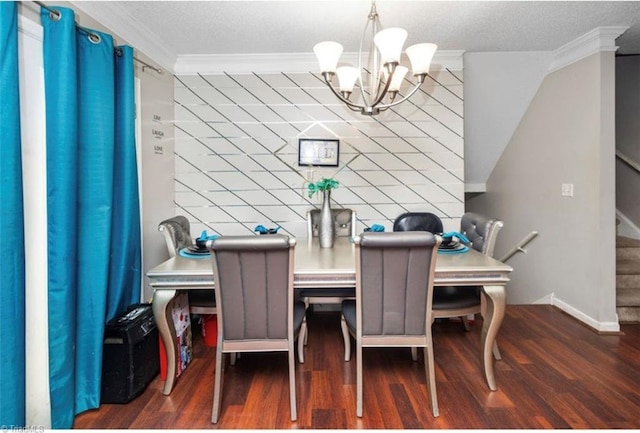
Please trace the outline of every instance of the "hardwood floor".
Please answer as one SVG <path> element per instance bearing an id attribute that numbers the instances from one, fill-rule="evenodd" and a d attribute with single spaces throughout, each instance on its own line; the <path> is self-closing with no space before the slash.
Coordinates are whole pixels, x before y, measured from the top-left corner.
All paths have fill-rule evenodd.
<path id="1" fill-rule="evenodd" d="M 427 428 L 520 429 L 578 428 L 640 429 L 640 325 L 623 325 L 621 335 L 599 335 L 552 306 L 508 306 L 499 338 L 502 360 L 496 362 L 496 377 L 499 389 L 495 393 L 489 390 L 482 374 L 480 354 L 480 323 L 475 323 L 471 332 L 464 332 L 460 322 L 437 322 L 433 330 L 440 416 L 434 419 L 430 413 L 423 359 L 413 362 L 408 349 L 365 349 L 363 357 L 364 373 L 364 417 L 355 416 L 355 359 L 344 363 L 338 313 L 309 313 L 309 333 L 305 364 L 296 364 L 298 421 L 290 422 L 286 354 L 243 354 L 236 364 L 225 369 L 220 422 L 214 425 L 210 423 L 215 349 L 204 346 L 200 337 L 194 340 L 194 360 L 180 378 L 170 396 L 162 396 L 160 377 L 155 378 L 142 395 L 126 405 L 105 405 L 77 416 L 73 428 L 90 429 L 211 429 L 283 429 L 302 428 L 325 429 L 423 429 Z"/>

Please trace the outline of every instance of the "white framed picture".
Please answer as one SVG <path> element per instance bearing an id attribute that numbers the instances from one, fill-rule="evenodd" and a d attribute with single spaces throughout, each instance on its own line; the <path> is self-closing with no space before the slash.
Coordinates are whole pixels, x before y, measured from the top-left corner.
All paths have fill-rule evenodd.
<path id="1" fill-rule="evenodd" d="M 317 139 L 299 138 L 299 151 L 298 166 L 333 166 L 337 167 L 339 162 L 339 140 L 335 139 Z"/>

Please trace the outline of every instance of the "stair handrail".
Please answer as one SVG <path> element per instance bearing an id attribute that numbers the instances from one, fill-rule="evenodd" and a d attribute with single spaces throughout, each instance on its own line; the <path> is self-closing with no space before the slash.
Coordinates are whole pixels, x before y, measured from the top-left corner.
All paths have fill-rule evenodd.
<path id="1" fill-rule="evenodd" d="M 616 150 L 616 157 L 620 159 L 637 172 L 640 173 L 640 163 L 637 162 L 633 159 L 619 150 Z"/>
<path id="2" fill-rule="evenodd" d="M 523 248 L 538 235 L 538 231 L 532 231 L 526 236 L 514 247 L 499 260 L 504 263 L 517 253 L 520 252 L 524 253 L 528 252 Z"/>

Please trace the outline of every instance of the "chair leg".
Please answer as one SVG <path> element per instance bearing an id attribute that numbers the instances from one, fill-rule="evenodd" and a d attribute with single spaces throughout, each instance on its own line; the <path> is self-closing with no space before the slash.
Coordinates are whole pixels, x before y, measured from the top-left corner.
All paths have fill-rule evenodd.
<path id="1" fill-rule="evenodd" d="M 356 415 L 361 418 L 363 415 L 363 373 L 362 350 L 362 341 L 356 340 L 356 358 L 357 381 L 356 386 L 357 390 L 357 394 Z"/>
<path id="2" fill-rule="evenodd" d="M 495 340 L 493 350 L 493 355 L 496 360 L 501 360 L 501 354 L 497 344 L 497 340 L 496 342 Z"/>
<path id="3" fill-rule="evenodd" d="M 291 341 L 289 345 L 290 348 L 288 353 L 289 373 L 290 397 L 290 401 L 291 421 L 297 421 L 296 396 L 295 371 L 295 362 L 293 344 Z"/>
<path id="4" fill-rule="evenodd" d="M 411 351 L 412 359 L 413 361 L 417 361 L 418 359 L 417 351 L 417 347 L 413 346 L 412 348 L 411 346 Z"/>
<path id="5" fill-rule="evenodd" d="M 305 322 L 306 320 L 306 312 L 308 309 L 310 304 L 309 302 L 309 298 L 307 297 L 308 298 L 304 298 L 303 301 L 305 305 Z M 308 342 L 307 340 L 308 336 L 308 331 L 307 331 L 304 336 L 303 344 L 306 346 Z"/>
<path id="6" fill-rule="evenodd" d="M 432 341 L 424 348 L 425 368 L 427 379 L 429 392 L 429 396 L 431 401 L 431 407 L 432 413 L 434 417 L 438 417 L 439 413 L 436 389 L 435 371 L 434 362 L 434 355 Z"/>
<path id="7" fill-rule="evenodd" d="M 344 347 L 344 359 L 346 362 L 350 361 L 351 353 L 351 349 L 350 334 L 344 316 L 341 315 L 341 328 L 343 337 Z"/>
<path id="8" fill-rule="evenodd" d="M 304 347 L 306 339 L 307 331 L 308 333 L 307 329 L 306 316 L 303 320 L 298 336 L 297 345 L 298 353 L 298 357 L 300 364 L 304 363 Z"/>
<path id="9" fill-rule="evenodd" d="M 465 331 L 468 332 L 471 330 L 468 319 L 466 316 L 462 316 L 460 317 L 464 327 Z"/>
<path id="10" fill-rule="evenodd" d="M 213 401 L 211 423 L 217 423 L 220 415 L 221 405 L 221 394 L 223 378 L 224 367 L 223 366 L 223 360 L 222 345 L 219 341 L 216 353 L 216 365 L 215 369 L 214 390 L 214 394 Z"/>
<path id="11" fill-rule="evenodd" d="M 239 354 L 235 352 L 231 352 L 230 355 L 230 364 L 231 366 L 235 366 L 237 356 L 238 358 L 239 356 Z"/>

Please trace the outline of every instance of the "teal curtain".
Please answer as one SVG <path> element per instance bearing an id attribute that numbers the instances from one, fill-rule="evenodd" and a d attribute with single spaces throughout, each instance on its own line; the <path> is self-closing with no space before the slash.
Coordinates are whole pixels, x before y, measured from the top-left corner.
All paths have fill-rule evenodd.
<path id="1" fill-rule="evenodd" d="M 117 47 L 115 62 L 116 68 L 115 103 L 116 109 L 115 128 L 114 175 L 113 218 L 111 244 L 111 259 L 107 320 L 111 319 L 130 305 L 139 301 L 141 294 L 141 236 L 137 165 L 135 135 L 135 84 L 133 60 L 133 49 L 127 46 Z"/>
<path id="2" fill-rule="evenodd" d="M 61 13 L 58 18 L 43 8 L 42 13 L 46 105 L 48 244 L 48 268 L 49 357 L 52 428 L 71 428 L 75 414 L 100 406 L 100 397 L 103 334 L 106 321 L 140 298 L 140 226 L 135 155 L 134 116 L 133 59 L 130 47 L 116 48 L 110 35 L 101 32 L 76 27 L 72 9 L 54 7 Z"/>
<path id="3" fill-rule="evenodd" d="M 3 246 L 0 250 L 0 377 L 0 424 L 3 429 L 13 426 L 25 426 L 25 264 L 23 199 L 18 70 L 18 45 L 17 2 L 0 2 L 0 123 L 2 130 L 0 134 L 0 239 Z"/>

